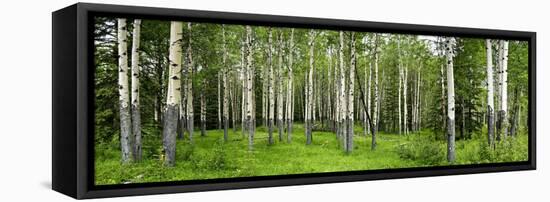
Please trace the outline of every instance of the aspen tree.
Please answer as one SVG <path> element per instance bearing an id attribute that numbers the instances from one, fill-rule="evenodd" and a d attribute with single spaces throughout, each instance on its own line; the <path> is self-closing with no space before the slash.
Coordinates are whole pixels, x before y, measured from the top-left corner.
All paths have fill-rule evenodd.
<path id="1" fill-rule="evenodd" d="M 119 99 L 120 121 L 120 138 L 122 157 L 122 162 L 127 163 L 131 161 L 132 155 L 132 151 L 131 122 L 129 100 L 128 77 L 128 65 L 127 42 L 127 28 L 126 19 L 120 17 L 118 20 L 117 32 L 118 48 L 118 83 Z"/>
<path id="2" fill-rule="evenodd" d="M 282 76 L 283 66 L 283 34 L 282 30 L 279 30 L 278 45 L 278 58 L 277 79 L 277 85 L 278 91 L 277 96 L 277 122 L 279 138 L 279 141 L 282 142 L 283 138 L 283 115 L 284 111 L 283 104 L 283 80 Z"/>
<path id="3" fill-rule="evenodd" d="M 338 86 L 339 92 L 339 109 L 338 132 L 338 136 L 343 144 L 345 142 L 344 138 L 347 126 L 346 125 L 347 108 L 346 84 L 345 72 L 344 57 L 343 48 L 344 50 L 344 35 L 343 31 L 340 31 L 339 34 L 339 82 Z M 345 143 L 341 146 L 345 147 Z"/>
<path id="4" fill-rule="evenodd" d="M 372 121 L 373 122 L 372 126 L 375 128 L 371 130 L 375 132 L 372 135 L 371 145 L 371 149 L 374 150 L 376 149 L 376 131 L 378 131 L 378 113 L 379 105 L 378 78 L 378 65 L 379 55 L 378 51 L 379 35 L 375 33 L 374 50 L 374 109 Z"/>
<path id="5" fill-rule="evenodd" d="M 187 59 L 187 72 L 188 76 L 187 81 L 187 91 L 186 102 L 187 124 L 190 142 L 193 143 L 194 118 L 193 99 L 193 84 L 194 70 L 194 66 L 192 52 L 192 24 L 189 22 L 187 26 L 189 32 L 188 36 Z"/>
<path id="6" fill-rule="evenodd" d="M 400 44 L 401 44 L 401 39 L 399 35 L 398 37 L 397 45 L 398 49 L 398 59 L 399 65 L 398 63 L 399 73 L 399 77 L 398 96 L 398 114 L 399 122 L 398 120 L 399 126 L 399 134 L 402 134 L 402 109 L 401 105 L 402 95 L 403 73 L 402 56 Z"/>
<path id="7" fill-rule="evenodd" d="M 225 25 L 222 25 L 222 47 L 223 51 L 222 62 L 223 68 L 222 66 L 223 82 L 223 119 L 224 137 L 224 141 L 228 141 L 228 127 L 229 123 L 228 119 L 229 115 L 229 105 L 228 100 L 229 94 L 228 77 L 228 73 L 229 69 L 227 66 L 227 53 L 226 42 Z"/>
<path id="8" fill-rule="evenodd" d="M 500 46 L 502 55 L 499 56 L 501 61 L 500 74 L 500 105 L 499 120 L 500 124 L 499 128 L 500 132 L 499 133 L 504 137 L 508 136 L 508 127 L 507 108 L 508 106 L 507 101 L 508 97 L 507 88 L 508 80 L 507 76 L 508 56 L 508 48 L 509 42 L 506 40 L 500 40 Z"/>
<path id="9" fill-rule="evenodd" d="M 348 100 L 348 106 L 347 111 L 348 109 L 347 126 L 347 131 L 345 143 L 345 149 L 346 153 L 351 153 L 353 149 L 354 124 L 354 88 L 355 88 L 354 84 L 355 78 L 354 80 L 355 74 L 356 63 L 355 36 L 355 32 L 351 32 L 350 48 L 351 50 L 351 59 L 349 69 L 349 77 Z"/>
<path id="10" fill-rule="evenodd" d="M 132 76 L 131 83 L 131 100 L 132 104 L 131 106 L 132 122 L 133 138 L 134 142 L 133 147 L 133 160 L 137 162 L 141 161 L 142 152 L 141 129 L 141 120 L 139 100 L 139 88 L 140 84 L 139 79 L 140 75 L 139 64 L 140 35 L 141 19 L 135 19 L 133 25 L 132 53 L 131 64 L 131 72 Z"/>
<path id="11" fill-rule="evenodd" d="M 247 25 L 246 28 L 246 47 L 245 52 L 246 60 L 246 69 L 247 73 L 246 77 L 247 83 L 246 88 L 247 86 L 247 97 L 246 101 L 247 105 L 246 112 L 246 120 L 248 132 L 248 140 L 249 150 L 253 150 L 253 142 L 255 129 L 253 116 L 254 110 L 253 103 L 253 85 L 252 81 L 254 76 L 252 66 L 252 28 Z"/>
<path id="12" fill-rule="evenodd" d="M 294 101 L 294 97 L 293 76 L 293 60 L 294 38 L 294 28 L 291 29 L 290 40 L 290 44 L 288 48 L 289 52 L 288 53 L 288 74 L 287 95 L 287 113 L 286 117 L 287 121 L 287 141 L 289 144 L 292 140 L 292 130 L 293 126 L 292 126 L 294 114 L 293 115 Z"/>
<path id="13" fill-rule="evenodd" d="M 453 163 L 455 160 L 455 98 L 454 85 L 453 62 L 453 43 L 451 38 L 446 38 L 445 45 L 446 54 L 447 72 L 447 158 L 448 162 Z"/>
<path id="14" fill-rule="evenodd" d="M 312 28 L 309 33 L 309 70 L 307 82 L 307 99 L 306 103 L 307 107 L 306 112 L 306 120 L 305 118 L 306 126 L 306 144 L 308 145 L 312 143 L 312 125 L 313 101 L 313 85 L 314 63 L 314 44 L 315 32 Z"/>
<path id="15" fill-rule="evenodd" d="M 268 33 L 268 82 L 269 80 L 268 85 L 269 96 L 268 101 L 269 105 L 268 116 L 268 144 L 273 144 L 273 131 L 274 119 L 275 105 L 274 98 L 275 100 L 274 93 L 274 79 L 273 66 L 273 51 L 272 28 L 269 28 Z"/>
<path id="16" fill-rule="evenodd" d="M 493 70 L 493 66 L 492 61 L 493 63 L 492 54 L 492 44 L 490 39 L 486 39 L 486 60 L 487 64 L 486 68 L 487 80 L 487 105 L 488 137 L 488 144 L 492 149 L 494 146 L 494 101 Z"/>
<path id="17" fill-rule="evenodd" d="M 167 98 L 164 120 L 163 136 L 164 164 L 168 166 L 173 166 L 175 163 L 176 141 L 178 108 L 180 103 L 181 96 L 180 94 L 181 86 L 180 82 L 181 78 L 181 64 L 182 50 L 181 46 L 183 26 L 181 22 L 172 21 L 170 28 L 170 37 L 169 60 L 169 70 Z"/>

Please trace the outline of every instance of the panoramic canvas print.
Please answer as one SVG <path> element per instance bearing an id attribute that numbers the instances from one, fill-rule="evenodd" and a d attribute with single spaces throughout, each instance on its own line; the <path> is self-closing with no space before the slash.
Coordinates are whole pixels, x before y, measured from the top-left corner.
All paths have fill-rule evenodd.
<path id="1" fill-rule="evenodd" d="M 316 29 L 107 17 L 95 17 L 93 33 L 94 59 L 94 185 L 107 185 L 287 175 L 445 166 L 474 165 L 528 161 L 529 121 L 528 42 L 493 38 L 473 38 L 366 32 L 331 29 Z"/>

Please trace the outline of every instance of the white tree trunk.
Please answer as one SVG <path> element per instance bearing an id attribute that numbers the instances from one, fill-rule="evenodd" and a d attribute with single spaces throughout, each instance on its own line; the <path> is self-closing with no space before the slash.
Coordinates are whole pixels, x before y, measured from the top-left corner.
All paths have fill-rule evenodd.
<path id="1" fill-rule="evenodd" d="M 406 64 L 403 69 L 403 131 L 406 136 L 408 133 L 408 111 L 407 100 L 407 96 L 408 84 L 407 86 L 408 78 L 408 67 Z"/>
<path id="2" fill-rule="evenodd" d="M 500 81 L 501 85 L 500 94 L 500 105 L 499 120 L 501 124 L 500 125 L 500 133 L 504 137 L 508 136 L 508 128 L 507 107 L 508 107 L 507 100 L 508 99 L 507 92 L 507 82 L 508 84 L 507 77 L 508 55 L 508 48 L 509 42 L 506 40 L 501 40 L 500 43 L 500 47 L 502 50 L 502 55 L 500 55 L 501 64 L 500 75 L 501 76 Z"/>
<path id="3" fill-rule="evenodd" d="M 287 142 L 290 143 L 292 139 L 292 133 L 293 111 L 294 100 L 293 91 L 293 60 L 294 38 L 294 28 L 291 29 L 290 40 L 290 44 L 288 48 L 289 51 L 288 56 L 288 74 L 287 95 L 287 113 L 286 117 L 287 125 Z"/>
<path id="4" fill-rule="evenodd" d="M 223 82 L 223 117 L 224 137 L 224 141 L 228 141 L 229 109 L 229 103 L 228 99 L 230 96 L 228 81 L 228 77 L 229 67 L 227 67 L 227 55 L 226 40 L 225 29 L 225 25 L 222 25 L 222 47 L 223 51 L 222 62 L 223 68 L 222 66 Z"/>
<path id="5" fill-rule="evenodd" d="M 273 43 L 272 28 L 269 28 L 268 33 L 268 69 L 268 81 L 269 79 L 268 87 L 269 97 L 268 101 L 269 105 L 268 116 L 268 144 L 274 144 L 273 137 L 274 116 L 275 108 L 274 86 L 273 60 Z"/>
<path id="6" fill-rule="evenodd" d="M 492 61 L 493 63 L 492 54 L 492 44 L 490 39 L 486 39 L 486 56 L 487 68 L 486 72 L 487 76 L 487 117 L 488 125 L 488 144 L 492 149 L 494 146 L 494 101 L 493 70 L 493 66 Z"/>
<path id="7" fill-rule="evenodd" d="M 367 99 L 367 109 L 366 111 L 370 114 L 372 114 L 372 108 L 371 104 L 372 96 L 371 91 L 372 87 L 371 85 L 373 76 L 372 75 L 372 62 L 373 64 L 372 58 L 370 62 L 369 60 L 368 69 L 368 83 L 366 88 L 367 90 L 366 101 Z M 370 129 L 370 123 L 368 123 L 368 121 L 365 117 L 366 121 L 367 120 L 366 126 L 367 134 L 371 134 Z M 367 114 L 365 114 L 365 116 L 366 118 Z"/>
<path id="8" fill-rule="evenodd" d="M 120 122 L 120 138 L 122 157 L 122 162 L 127 163 L 131 161 L 132 154 L 131 119 L 130 114 L 128 80 L 128 65 L 127 42 L 127 28 L 126 19 L 120 17 L 118 20 L 117 34 L 118 40 L 118 60 L 119 70 L 118 76 L 119 98 Z"/>
<path id="9" fill-rule="evenodd" d="M 399 122 L 398 120 L 399 128 L 399 134 L 402 134 L 402 124 L 403 126 L 402 119 L 402 106 L 401 108 L 402 92 L 403 74 L 401 50 L 400 46 L 401 40 L 400 36 L 399 38 L 398 36 L 397 48 L 398 46 L 398 59 L 399 65 L 398 63 L 399 73 L 399 77 L 398 96 L 398 116 Z"/>
<path id="10" fill-rule="evenodd" d="M 241 47 L 242 58 L 241 77 L 241 83 L 242 81 L 241 88 L 242 86 L 241 93 L 242 97 L 241 104 L 241 124 L 242 136 L 244 137 L 248 137 L 248 134 L 246 134 L 248 125 L 247 120 L 248 100 L 248 86 L 247 88 L 248 83 L 247 78 L 248 76 L 246 60 L 246 49 L 247 42 L 246 35 L 244 35 L 244 38 Z"/>
<path id="11" fill-rule="evenodd" d="M 340 78 L 339 87 L 340 90 L 339 95 L 339 108 L 338 133 L 341 140 L 343 144 L 344 149 L 345 147 L 345 139 L 344 137 L 347 131 L 346 130 L 346 121 L 347 113 L 346 115 L 347 109 L 347 105 L 346 84 L 344 59 L 344 55 L 343 51 L 344 47 L 344 35 L 343 31 L 339 31 L 339 74 Z"/>
<path id="12" fill-rule="evenodd" d="M 189 138 L 192 144 L 193 142 L 194 120 L 193 97 L 193 84 L 194 70 L 194 66 L 192 54 L 192 37 L 191 33 L 192 29 L 192 25 L 193 24 L 189 23 L 187 25 L 189 33 L 188 45 L 187 50 L 187 69 L 188 74 L 187 83 L 187 94 L 186 99 L 187 103 L 186 107 L 187 117 L 187 122 L 189 137 Z"/>
<path id="13" fill-rule="evenodd" d="M 374 107 L 373 118 L 372 120 L 375 133 L 372 136 L 371 147 L 372 151 L 376 149 L 376 131 L 378 131 L 378 110 L 379 106 L 378 81 L 378 62 L 379 58 L 378 49 L 378 42 L 379 38 L 378 34 L 375 34 L 374 63 L 375 67 L 374 74 Z"/>
<path id="14" fill-rule="evenodd" d="M 453 163 L 455 160 L 455 98 L 454 85 L 453 62 L 453 43 L 451 38 L 446 38 L 445 47 L 446 51 L 447 71 L 447 125 L 448 123 L 447 130 L 447 158 L 448 162 Z"/>
<path id="15" fill-rule="evenodd" d="M 283 34 L 282 30 L 279 30 L 278 45 L 278 52 L 277 85 L 278 90 L 277 95 L 277 122 L 279 138 L 279 142 L 283 142 L 283 118 L 284 110 L 283 103 L 284 105 L 283 98 L 283 75 L 282 77 L 283 65 Z"/>
<path id="16" fill-rule="evenodd" d="M 218 124 L 218 128 L 221 129 L 222 125 L 222 103 L 221 105 L 222 99 L 222 91 L 221 93 L 222 84 L 223 70 L 217 73 L 217 101 L 218 107 L 217 105 Z"/>
<path id="17" fill-rule="evenodd" d="M 312 117 L 314 100 L 313 99 L 313 85 L 314 63 L 314 45 L 315 31 L 311 28 L 309 35 L 309 67 L 307 91 L 307 96 L 306 123 L 306 144 L 308 145 L 312 143 Z"/>
<path id="18" fill-rule="evenodd" d="M 204 91 L 201 90 L 200 95 L 200 112 L 201 136 L 205 136 L 206 134 L 206 99 L 204 95 Z M 201 84 L 202 89 L 205 89 L 205 86 L 207 86 L 205 77 L 202 80 L 202 86 Z M 204 72 L 204 69 L 203 70 Z"/>
<path id="19" fill-rule="evenodd" d="M 247 84 L 247 100 L 246 117 L 247 127 L 249 134 L 248 133 L 249 146 L 249 150 L 253 150 L 253 142 L 255 129 L 253 115 L 254 111 L 253 94 L 252 89 L 253 91 L 253 79 L 254 75 L 252 67 L 252 29 L 250 26 L 246 26 L 246 47 L 245 52 L 246 58 L 246 62 L 247 78 L 246 76 Z"/>
<path id="20" fill-rule="evenodd" d="M 139 61 L 140 32 L 141 19 L 135 19 L 133 25 L 134 26 L 133 31 L 132 49 L 131 70 L 132 77 L 131 86 L 131 99 L 132 103 L 131 107 L 132 119 L 133 141 L 134 139 L 133 150 L 133 160 L 137 162 L 141 161 L 142 152 L 141 129 L 141 121 L 139 99 L 139 87 L 140 85 L 139 80 L 140 74 Z"/>
<path id="21" fill-rule="evenodd" d="M 353 149 L 354 124 L 354 87 L 355 89 L 354 81 L 356 64 L 355 41 L 355 32 L 351 32 L 350 48 L 351 50 L 350 56 L 351 58 L 349 69 L 349 77 L 348 100 L 348 110 L 347 131 L 345 143 L 345 149 L 346 153 L 351 153 Z"/>
<path id="22" fill-rule="evenodd" d="M 170 38 L 169 61 L 169 76 L 167 96 L 167 104 L 164 118 L 163 139 L 164 161 L 164 165 L 173 166 L 175 163 L 176 139 L 178 114 L 181 97 L 181 86 L 180 82 L 181 78 L 181 71 L 182 51 L 181 45 L 183 26 L 181 22 L 172 21 L 170 28 Z"/>

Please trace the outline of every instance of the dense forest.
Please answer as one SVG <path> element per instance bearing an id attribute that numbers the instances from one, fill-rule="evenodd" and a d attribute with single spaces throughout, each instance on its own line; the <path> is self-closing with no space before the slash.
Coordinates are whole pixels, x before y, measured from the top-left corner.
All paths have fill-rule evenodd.
<path id="1" fill-rule="evenodd" d="M 521 161 L 527 160 L 528 136 L 528 42 L 511 40 L 412 35 L 295 28 L 130 19 L 99 17 L 95 19 L 94 39 L 95 83 L 95 184 L 113 184 L 309 173 Z"/>

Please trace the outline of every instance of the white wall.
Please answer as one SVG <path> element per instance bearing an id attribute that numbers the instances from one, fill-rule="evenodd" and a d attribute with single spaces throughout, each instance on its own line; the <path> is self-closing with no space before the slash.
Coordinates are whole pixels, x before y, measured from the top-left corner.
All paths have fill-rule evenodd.
<path id="1" fill-rule="evenodd" d="M 550 16 L 547 5 L 539 0 L 506 1 L 457 0 L 445 2 L 434 0 L 399 1 L 395 0 L 358 1 L 354 2 L 348 0 L 316 1 L 312 5 L 296 0 L 246 1 L 242 0 L 146 1 L 133 1 L 125 0 L 117 3 L 133 5 L 270 14 L 392 22 L 517 30 L 536 31 L 538 35 L 538 83 L 538 167 L 537 171 L 452 176 L 315 185 L 179 194 L 109 199 L 107 201 L 240 201 L 278 201 L 341 201 L 347 198 L 356 201 L 515 201 L 548 199 L 548 190 L 550 177 L 548 156 L 550 148 L 545 146 L 549 141 L 546 135 L 549 131 L 549 108 L 542 103 L 550 101 L 546 89 L 550 88 L 550 81 L 543 78 L 550 73 L 546 67 L 550 61 L 546 57 L 549 53 L 550 27 L 547 20 Z M 51 12 L 76 2 L 66 0 L 40 1 L 14 0 L 0 2 L 0 57 L 0 201 L 68 201 L 69 198 L 50 190 L 51 178 Z M 112 3 L 117 1 L 90 1 L 100 3 Z"/>

